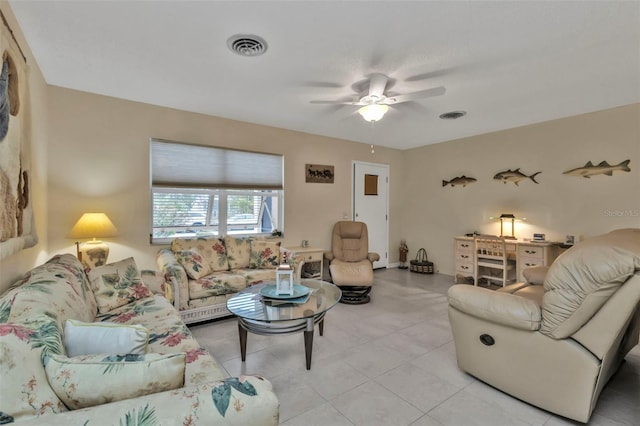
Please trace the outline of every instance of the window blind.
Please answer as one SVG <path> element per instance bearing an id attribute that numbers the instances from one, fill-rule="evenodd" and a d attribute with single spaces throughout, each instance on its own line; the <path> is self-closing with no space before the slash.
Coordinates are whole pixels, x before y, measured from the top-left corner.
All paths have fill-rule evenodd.
<path id="1" fill-rule="evenodd" d="M 185 144 L 156 139 L 151 139 L 151 171 L 152 185 L 158 187 L 236 188 L 268 189 L 275 190 L 283 189 L 283 156 L 276 154 L 259 153 L 216 147 Z"/>

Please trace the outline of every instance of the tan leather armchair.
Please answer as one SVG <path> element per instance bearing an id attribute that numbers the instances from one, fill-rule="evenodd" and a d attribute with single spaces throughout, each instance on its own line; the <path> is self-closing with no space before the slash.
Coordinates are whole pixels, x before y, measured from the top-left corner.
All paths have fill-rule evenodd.
<path id="1" fill-rule="evenodd" d="M 548 411 L 582 422 L 588 422 L 602 390 L 631 348 L 638 344 L 640 325 L 640 228 L 618 230 L 585 240 L 566 251 L 548 268 L 533 268 L 525 273 L 529 283 L 514 284 L 497 291 L 466 285 L 455 285 L 449 289 L 449 314 L 459 368 L 487 383 L 515 397 Z"/>
<path id="2" fill-rule="evenodd" d="M 367 303 L 371 300 L 369 294 L 374 281 L 372 262 L 381 259 L 377 253 L 368 252 L 368 231 L 366 223 L 353 221 L 339 221 L 334 226 L 332 236 L 332 250 L 324 253 L 325 263 L 329 265 L 330 276 L 333 283 L 342 289 L 341 303 L 360 304 Z"/>

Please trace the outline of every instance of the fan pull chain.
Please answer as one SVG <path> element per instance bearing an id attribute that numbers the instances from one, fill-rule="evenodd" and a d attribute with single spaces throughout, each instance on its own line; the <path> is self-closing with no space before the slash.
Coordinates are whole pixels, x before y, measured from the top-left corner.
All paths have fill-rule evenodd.
<path id="1" fill-rule="evenodd" d="M 375 121 L 371 121 L 372 137 L 373 142 L 375 138 Z M 370 146 L 371 150 L 371 155 L 375 154 L 374 144 L 372 142 Z"/>

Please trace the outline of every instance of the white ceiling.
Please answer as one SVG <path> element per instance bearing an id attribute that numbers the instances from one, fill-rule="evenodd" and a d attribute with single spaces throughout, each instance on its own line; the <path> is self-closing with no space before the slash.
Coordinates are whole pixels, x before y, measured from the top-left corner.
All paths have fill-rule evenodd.
<path id="1" fill-rule="evenodd" d="M 147 103 L 299 131 L 403 149 L 640 102 L 640 2 L 584 1 L 280 1 L 9 1 L 48 84 Z M 316 105 L 309 101 L 339 99 L 354 95 L 353 85 L 376 71 L 396 80 L 391 90 L 401 94 L 445 85 L 447 91 L 443 96 L 398 104 L 373 128 L 358 115 L 356 106 Z M 227 50 L 226 39 L 237 33 L 260 35 L 269 45 L 266 55 L 251 58 L 238 56 Z M 464 109 L 469 114 L 458 120 L 439 120 L 440 113 Z"/>

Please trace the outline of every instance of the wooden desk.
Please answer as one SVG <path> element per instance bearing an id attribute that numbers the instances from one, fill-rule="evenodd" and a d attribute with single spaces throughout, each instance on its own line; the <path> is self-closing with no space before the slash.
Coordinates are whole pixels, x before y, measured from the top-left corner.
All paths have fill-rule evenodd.
<path id="1" fill-rule="evenodd" d="M 534 266 L 549 266 L 561 252 L 559 247 L 555 244 L 550 242 L 537 242 L 513 240 L 507 240 L 506 245 L 507 253 L 516 260 L 517 276 L 517 282 L 524 282 L 522 271 L 526 268 Z M 454 238 L 454 250 L 455 262 L 454 283 L 474 283 L 474 274 L 476 257 L 474 250 L 474 241 L 473 237 L 459 236 Z"/>

